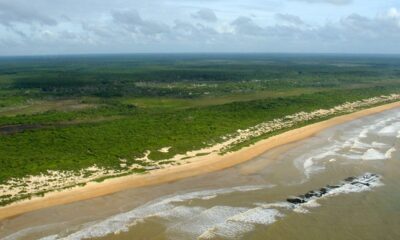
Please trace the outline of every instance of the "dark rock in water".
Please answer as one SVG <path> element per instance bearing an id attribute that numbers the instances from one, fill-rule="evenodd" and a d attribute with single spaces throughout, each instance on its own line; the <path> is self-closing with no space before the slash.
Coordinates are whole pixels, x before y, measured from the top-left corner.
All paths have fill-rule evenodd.
<path id="1" fill-rule="evenodd" d="M 310 198 L 318 195 L 317 194 L 317 193 L 313 191 L 309 191 L 309 192 L 305 194 L 306 199 L 307 198 Z"/>
<path id="2" fill-rule="evenodd" d="M 328 191 L 330 189 L 328 189 L 324 187 L 325 188 L 321 188 L 320 191 L 322 195 L 325 195 Z"/>
<path id="3" fill-rule="evenodd" d="M 371 182 L 376 178 L 380 176 L 379 175 L 373 174 L 366 174 L 366 175 L 358 177 L 349 177 L 344 180 L 345 181 L 338 185 L 328 185 L 325 187 L 321 188 L 318 190 L 313 190 L 309 191 L 303 195 L 300 195 L 296 197 L 286 199 L 286 201 L 295 205 L 305 203 L 313 199 L 316 199 L 322 197 L 327 194 L 334 189 L 336 189 L 342 187 L 347 184 L 356 185 L 357 187 L 361 187 L 362 185 L 367 186 L 371 186 Z"/>
<path id="4" fill-rule="evenodd" d="M 356 182 L 353 184 L 352 182 L 353 185 L 357 184 L 361 184 L 366 186 L 370 186 L 370 183 L 366 182 Z"/>
<path id="5" fill-rule="evenodd" d="M 362 184 L 364 183 L 357 181 L 351 182 L 352 185 L 357 185 Z"/>
<path id="6" fill-rule="evenodd" d="M 351 182 L 355 180 L 357 178 L 353 177 L 349 177 L 344 180 L 347 182 Z"/>
<path id="7" fill-rule="evenodd" d="M 299 204 L 307 202 L 303 199 L 301 198 L 300 198 L 289 198 L 288 197 L 287 202 L 294 204 Z"/>
<path id="8" fill-rule="evenodd" d="M 315 193 L 316 198 L 317 197 L 321 197 L 323 194 L 321 192 L 317 191 Z"/>
<path id="9" fill-rule="evenodd" d="M 309 191 L 309 192 L 305 194 L 305 197 L 309 199 L 309 198 L 316 197 L 321 197 L 322 195 L 322 193 L 318 191 Z"/>

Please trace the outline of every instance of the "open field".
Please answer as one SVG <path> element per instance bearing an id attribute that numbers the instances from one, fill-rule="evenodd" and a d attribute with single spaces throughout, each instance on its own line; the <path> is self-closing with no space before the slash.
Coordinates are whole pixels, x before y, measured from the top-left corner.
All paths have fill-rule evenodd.
<path id="1" fill-rule="evenodd" d="M 192 155 L 178 159 L 174 157 L 193 151 L 198 155 L 210 154 L 199 150 L 218 145 L 236 137 L 239 129 L 252 129 L 256 126 L 302 112 L 311 113 L 320 109 L 330 109 L 344 104 L 385 95 L 400 93 L 400 58 L 391 56 L 279 55 L 124 55 L 118 56 L 76 56 L 72 57 L 8 58 L 0 59 L 0 184 L 21 190 L 11 199 L 5 188 L 0 196 L 0 204 L 4 205 L 19 199 L 32 197 L 31 191 L 40 196 L 50 190 L 44 185 L 32 191 L 29 184 L 33 182 L 46 182 L 54 175 L 75 176 L 62 187 L 69 187 L 92 180 L 100 180 L 107 176 L 123 174 L 144 173 L 157 168 L 182 164 Z M 315 119 L 304 119 L 292 125 L 259 134 L 252 135 L 245 141 L 233 141 L 226 151 L 232 151 L 277 133 L 348 112 L 335 112 Z M 394 98 L 380 101 L 358 108 L 369 107 L 398 100 Z"/>

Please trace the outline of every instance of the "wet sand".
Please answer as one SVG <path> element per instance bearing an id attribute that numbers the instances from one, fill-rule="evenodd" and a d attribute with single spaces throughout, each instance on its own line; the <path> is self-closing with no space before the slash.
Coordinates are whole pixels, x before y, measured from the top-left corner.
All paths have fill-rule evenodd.
<path id="1" fill-rule="evenodd" d="M 285 236 L 289 239 L 330 239 L 396 239 L 398 232 L 396 226 L 400 221 L 396 214 L 398 207 L 398 170 L 399 166 L 398 153 L 394 153 L 393 160 L 380 159 L 392 146 L 398 148 L 393 142 L 399 129 L 397 118 L 390 121 L 388 126 L 376 124 L 398 113 L 398 109 L 332 127 L 308 139 L 279 146 L 251 160 L 227 169 L 161 184 L 131 189 L 98 198 L 43 209 L 0 221 L 0 237 L 11 236 L 4 239 L 33 239 L 67 232 L 79 234 L 67 239 L 79 239 L 83 236 L 98 237 L 103 236 L 107 239 L 194 239 L 203 232 L 221 225 L 231 231 L 239 229 L 242 239 L 275 239 Z M 252 206 L 261 203 L 278 203 L 291 196 L 297 196 L 313 189 L 318 189 L 329 184 L 336 184 L 347 177 L 363 175 L 367 172 L 373 172 L 381 175 L 386 186 L 372 189 L 373 193 L 356 193 L 337 197 L 333 200 L 325 199 L 320 202 L 323 207 L 312 209 L 310 214 L 294 213 L 290 210 L 271 208 L 266 209 Z M 144 210 L 150 211 L 150 219 L 133 224 L 135 214 Z M 224 214 L 242 220 L 237 222 L 239 227 L 224 225 Z M 119 234 L 106 236 L 103 232 L 114 232 L 113 227 L 122 228 L 126 225 L 131 227 Z M 365 138 L 361 136 L 362 129 L 371 126 L 378 126 Z M 335 154 L 335 161 L 331 161 L 333 157 L 329 155 L 338 146 L 343 149 Z M 275 219 L 274 214 L 278 211 L 285 214 Z M 101 223 L 100 228 L 89 229 L 91 225 L 95 226 Z M 349 140 L 351 147 L 343 147 Z M 383 153 L 375 153 L 370 150 L 375 149 Z M 311 155 L 314 162 L 308 163 Z M 383 135 L 383 137 L 376 136 L 375 132 Z M 384 134 L 395 135 L 389 138 Z M 354 153 L 360 157 L 354 158 Z"/>
<path id="2" fill-rule="evenodd" d="M 331 119 L 313 124 L 300 128 L 288 131 L 279 135 L 260 141 L 251 146 L 243 148 L 238 151 L 226 154 L 222 156 L 215 153 L 209 155 L 196 157 L 191 163 L 178 166 L 171 167 L 167 169 L 156 170 L 144 175 L 133 175 L 111 179 L 105 181 L 101 183 L 89 183 L 83 187 L 79 187 L 59 192 L 49 193 L 44 197 L 20 202 L 4 207 L 0 208 L 0 220 L 37 210 L 54 206 L 66 204 L 107 195 L 129 189 L 165 183 L 220 170 L 225 169 L 252 159 L 271 149 L 307 138 L 325 129 L 347 122 L 367 116 L 400 107 L 400 102 L 396 102 L 363 110 L 346 115 L 335 117 Z"/>

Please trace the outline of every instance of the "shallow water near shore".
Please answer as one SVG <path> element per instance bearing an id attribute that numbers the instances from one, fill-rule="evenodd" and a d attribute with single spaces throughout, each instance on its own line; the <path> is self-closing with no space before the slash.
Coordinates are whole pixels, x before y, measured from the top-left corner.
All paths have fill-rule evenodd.
<path id="1" fill-rule="evenodd" d="M 37 211 L 19 216 L 0 222 L 0 238 L 7 239 L 211 239 L 400 239 L 400 108 L 337 126 L 322 132 L 314 137 L 274 149 L 250 161 L 225 170 L 161 185 L 129 190 L 103 197 Z"/>

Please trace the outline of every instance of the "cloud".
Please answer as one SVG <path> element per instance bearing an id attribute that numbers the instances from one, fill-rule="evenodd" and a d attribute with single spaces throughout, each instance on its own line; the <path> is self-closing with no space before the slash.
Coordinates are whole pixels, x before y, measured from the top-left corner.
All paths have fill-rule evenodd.
<path id="1" fill-rule="evenodd" d="M 165 37 L 172 42 L 179 42 L 189 44 L 209 44 L 215 42 L 215 39 L 219 37 L 219 33 L 214 29 L 204 25 L 200 24 L 193 24 L 178 20 L 174 22 L 174 26 L 171 29 L 171 33 Z"/>
<path id="2" fill-rule="evenodd" d="M 324 3 L 336 5 L 345 5 L 349 4 L 353 2 L 353 0 L 290 0 L 293 1 L 298 1 L 312 3 Z"/>
<path id="3" fill-rule="evenodd" d="M 260 0 L 250 0 L 245 4 L 254 7 L 249 9 L 227 0 L 210 1 L 188 0 L 156 0 L 152 1 L 124 0 L 109 1 L 103 0 L 69 0 L 67 5 L 63 0 L 35 0 L 35 4 L 28 5 L 29 0 L 0 0 L 0 55 L 8 54 L 69 53 L 91 52 L 95 53 L 110 52 L 166 52 L 239 51 L 248 52 L 252 51 L 263 52 L 277 51 L 282 52 L 400 52 L 400 12 L 398 8 L 390 8 L 382 12 L 359 12 L 361 8 L 357 8 L 347 0 L 286 0 L 268 10 L 259 6 L 266 4 Z M 332 4 L 326 6 L 310 5 L 306 2 Z M 320 10 L 316 17 L 312 14 L 316 9 Z M 270 3 L 277 0 L 265 0 Z M 337 9 L 335 5 L 343 6 Z"/>
<path id="4" fill-rule="evenodd" d="M 258 35 L 262 34 L 263 30 L 263 28 L 257 25 L 251 18 L 243 16 L 236 18 L 231 24 L 234 28 L 236 32 L 236 33 L 240 34 L 249 35 Z"/>
<path id="5" fill-rule="evenodd" d="M 8 26 L 11 26 L 15 24 L 21 24 L 21 23 L 29 25 L 35 23 L 43 26 L 47 25 L 48 26 L 52 26 L 57 25 L 57 21 L 49 17 L 23 5 L 19 6 L 20 5 L 14 5 L 2 2 L 0 2 L 0 24 Z"/>
<path id="6" fill-rule="evenodd" d="M 292 24 L 295 25 L 302 25 L 304 24 L 303 20 L 299 17 L 294 15 L 289 14 L 285 14 L 280 13 L 276 14 L 275 13 L 275 18 L 279 21 L 286 23 Z"/>
<path id="7" fill-rule="evenodd" d="M 115 11 L 112 13 L 112 17 L 116 25 L 122 25 L 125 29 L 130 31 L 134 33 L 140 33 L 146 35 L 154 35 L 167 32 L 170 29 L 167 25 L 152 21 L 142 19 L 142 18 L 136 10 L 128 10 L 126 11 Z"/>
<path id="8" fill-rule="evenodd" d="M 192 15 L 193 18 L 202 20 L 208 22 L 217 22 L 218 19 L 214 11 L 210 9 L 202 9 L 193 14 Z"/>
<path id="9" fill-rule="evenodd" d="M 386 14 L 387 17 L 395 19 L 400 19 L 400 11 L 396 8 L 393 7 L 389 9 Z"/>

